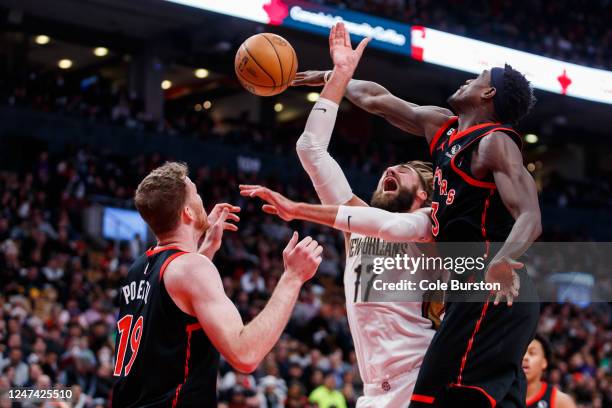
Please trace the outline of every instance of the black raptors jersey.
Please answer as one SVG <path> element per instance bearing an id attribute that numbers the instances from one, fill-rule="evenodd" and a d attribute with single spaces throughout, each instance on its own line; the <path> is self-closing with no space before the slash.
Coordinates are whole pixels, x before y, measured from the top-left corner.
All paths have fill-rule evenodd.
<path id="1" fill-rule="evenodd" d="M 527 400 L 526 404 L 527 408 L 554 408 L 555 406 L 557 389 L 553 386 L 550 385 L 545 382 L 541 382 L 541 386 L 540 390 L 536 395 L 531 398 Z"/>
<path id="2" fill-rule="evenodd" d="M 486 242 L 485 253 L 488 253 L 488 242 L 500 242 L 506 239 L 514 223 L 514 219 L 504 205 L 496 188 L 492 175 L 488 175 L 484 180 L 477 180 L 471 173 L 472 154 L 483 137 L 493 132 L 499 131 L 510 137 L 521 147 L 521 138 L 511 127 L 497 123 L 488 123 L 476 125 L 458 132 L 458 117 L 452 117 L 438 131 L 430 143 L 430 150 L 434 166 L 434 187 L 431 218 L 432 218 L 432 232 L 437 242 Z"/>
<path id="3" fill-rule="evenodd" d="M 112 404 L 113 408 L 148 407 L 216 407 L 216 387 L 219 359 L 219 354 L 203 331 L 197 319 L 182 312 L 173 301 L 166 290 L 162 277 L 165 269 L 172 260 L 186 253 L 175 247 L 161 247 L 147 252 L 137 259 L 130 269 L 126 280 L 119 290 L 120 310 L 117 325 L 115 376 L 119 377 L 113 389 Z"/>

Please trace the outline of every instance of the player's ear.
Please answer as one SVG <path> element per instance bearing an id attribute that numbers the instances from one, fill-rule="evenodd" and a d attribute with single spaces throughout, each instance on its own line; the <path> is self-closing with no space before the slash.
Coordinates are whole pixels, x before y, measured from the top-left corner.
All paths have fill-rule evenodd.
<path id="1" fill-rule="evenodd" d="M 181 213 L 181 217 L 184 223 L 187 223 L 195 219 L 195 215 L 192 209 L 187 205 L 185 205 Z"/>
<path id="2" fill-rule="evenodd" d="M 481 97 L 484 99 L 491 99 L 495 96 L 496 92 L 496 88 L 494 87 L 486 87 L 481 93 Z"/>
<path id="3" fill-rule="evenodd" d="M 427 201 L 428 196 L 427 192 L 421 189 L 420 188 L 417 192 L 417 196 L 421 201 L 421 203 L 423 203 Z"/>
<path id="4" fill-rule="evenodd" d="M 542 365 L 542 369 L 544 372 L 547 368 L 548 366 L 548 361 L 545 359 L 543 359 Z"/>

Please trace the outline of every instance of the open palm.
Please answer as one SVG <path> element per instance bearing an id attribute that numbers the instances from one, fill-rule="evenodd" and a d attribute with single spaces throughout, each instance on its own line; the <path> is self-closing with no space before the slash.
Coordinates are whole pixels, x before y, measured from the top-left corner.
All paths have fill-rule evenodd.
<path id="1" fill-rule="evenodd" d="M 352 50 L 349 32 L 346 29 L 344 23 L 339 22 L 331 28 L 329 39 L 330 53 L 335 67 L 349 70 L 353 72 L 356 68 L 366 46 L 370 40 L 370 38 L 366 38 L 361 41 L 355 50 Z"/>

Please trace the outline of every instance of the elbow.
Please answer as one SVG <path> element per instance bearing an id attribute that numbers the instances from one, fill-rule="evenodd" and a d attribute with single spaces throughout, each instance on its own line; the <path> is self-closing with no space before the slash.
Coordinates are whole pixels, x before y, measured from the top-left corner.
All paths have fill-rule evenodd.
<path id="1" fill-rule="evenodd" d="M 237 371 L 244 374 L 249 374 L 253 373 L 256 369 L 258 365 L 259 364 L 238 363 L 230 363 L 231 366 Z"/>
<path id="2" fill-rule="evenodd" d="M 230 358 L 227 359 L 229 364 L 236 370 L 242 373 L 249 374 L 255 371 L 261 362 L 261 358 L 259 358 L 252 352 L 245 350 L 244 352 L 238 353 Z"/>
<path id="3" fill-rule="evenodd" d="M 534 221 L 533 241 L 537 240 L 540 236 L 542 233 L 543 229 L 541 221 L 541 215 L 537 214 Z"/>

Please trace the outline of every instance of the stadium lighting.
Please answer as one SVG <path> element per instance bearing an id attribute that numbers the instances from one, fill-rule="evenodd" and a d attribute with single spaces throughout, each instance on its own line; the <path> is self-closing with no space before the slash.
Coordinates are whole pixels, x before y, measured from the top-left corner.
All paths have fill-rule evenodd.
<path id="1" fill-rule="evenodd" d="M 534 172 L 536 168 L 535 164 L 533 163 L 529 163 L 527 166 L 528 171 L 530 172 Z"/>
<path id="2" fill-rule="evenodd" d="M 198 105 L 197 103 L 194 107 L 194 109 L 196 112 L 200 112 L 202 109 L 202 105 L 198 103 Z"/>
<path id="3" fill-rule="evenodd" d="M 209 73 L 210 72 L 206 69 L 202 68 L 199 68 L 195 70 L 194 73 L 196 77 L 202 79 L 208 77 Z"/>
<path id="4" fill-rule="evenodd" d="M 274 106 L 275 113 L 276 112 L 280 112 L 284 109 L 284 105 L 281 103 L 276 103 Z"/>
<path id="5" fill-rule="evenodd" d="M 172 84 L 173 83 L 169 80 L 163 80 L 161 83 L 161 87 L 163 90 L 167 90 L 171 88 Z"/>
<path id="6" fill-rule="evenodd" d="M 209 109 L 213 106 L 212 105 L 211 101 L 206 100 L 203 104 L 204 109 L 208 110 Z"/>
<path id="7" fill-rule="evenodd" d="M 317 101 L 319 97 L 319 93 L 315 92 L 309 92 L 306 97 L 309 102 L 315 102 Z"/>
<path id="8" fill-rule="evenodd" d="M 58 61 L 58 67 L 61 69 L 68 69 L 72 67 L 73 65 L 73 61 L 69 59 L 62 59 Z"/>
<path id="9" fill-rule="evenodd" d="M 45 45 L 49 43 L 50 41 L 50 37 L 46 35 L 37 35 L 35 38 L 35 43 L 39 45 Z"/>
<path id="10" fill-rule="evenodd" d="M 104 47 L 95 47 L 93 51 L 94 55 L 98 57 L 103 57 L 107 55 L 109 51 L 108 48 Z"/>
<path id="11" fill-rule="evenodd" d="M 530 144 L 534 144 L 538 142 L 539 139 L 537 135 L 531 133 L 525 135 L 525 141 Z"/>

